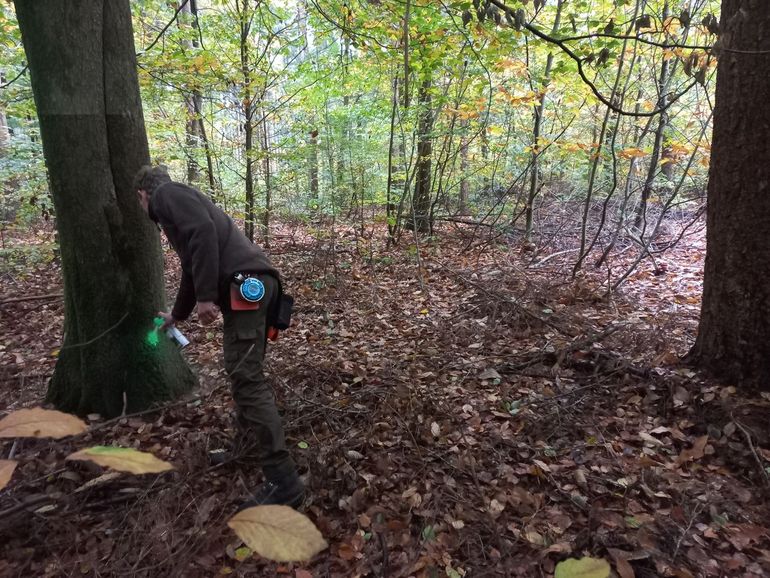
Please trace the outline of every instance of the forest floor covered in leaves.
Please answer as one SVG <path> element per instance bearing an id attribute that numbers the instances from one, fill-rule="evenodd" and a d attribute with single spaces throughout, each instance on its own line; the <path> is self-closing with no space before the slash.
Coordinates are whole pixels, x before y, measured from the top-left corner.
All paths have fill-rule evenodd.
<path id="1" fill-rule="evenodd" d="M 184 352 L 199 373 L 201 385 L 192 397 L 155 412 L 106 422 L 92 415 L 90 433 L 62 441 L 29 440 L 12 449 L 20 465 L 0 498 L 0 576 L 160 576 L 417 577 L 550 576 L 558 560 L 589 555 L 607 559 L 619 577 L 763 576 L 770 574 L 770 518 L 767 503 L 770 439 L 768 397 L 743 392 L 738 384 L 717 384 L 678 361 L 693 342 L 697 325 L 705 243 L 702 232 L 687 237 L 652 264 L 646 259 L 617 292 L 606 296 L 607 267 L 570 276 L 577 241 L 567 237 L 537 255 L 504 238 L 474 239 L 470 228 L 444 226 L 436 237 L 386 250 L 381 230 L 366 239 L 345 226 L 317 228 L 278 226 L 271 251 L 297 301 L 294 325 L 269 351 L 269 369 L 286 422 L 287 435 L 310 492 L 304 508 L 331 547 L 305 566 L 268 563 L 246 550 L 225 523 L 248 491 L 260 481 L 257 469 L 239 463 L 210 468 L 205 455 L 232 433 L 232 405 L 222 365 L 220 330 L 191 323 L 181 327 L 193 343 Z M 2 412 L 41 404 L 60 341 L 63 311 L 58 267 L 44 257 L 53 235 L 18 232 L 5 237 L 27 248 L 4 261 L 0 286 L 0 407 Z M 173 462 L 176 471 L 159 475 L 116 475 L 63 460 L 70 452 L 94 443 L 136 447 Z M 614 277 L 636 258 L 633 247 L 612 261 Z M 173 296 L 175 260 L 169 257 L 169 288 Z M 0 442 L 0 458 L 8 457 L 12 443 Z M 7 301 L 48 294 L 46 299 Z"/>

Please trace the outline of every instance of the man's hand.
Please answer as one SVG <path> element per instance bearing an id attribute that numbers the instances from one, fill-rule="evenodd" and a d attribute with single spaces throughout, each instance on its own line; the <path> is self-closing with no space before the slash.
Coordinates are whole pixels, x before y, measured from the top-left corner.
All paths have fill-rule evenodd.
<path id="1" fill-rule="evenodd" d="M 219 314 L 219 308 L 212 302 L 197 302 L 197 309 L 199 321 L 204 325 L 208 325 L 215 321 Z"/>
<path id="2" fill-rule="evenodd" d="M 170 327 L 174 326 L 177 320 L 169 313 L 164 312 L 160 311 L 161 312 L 157 312 L 158 317 L 162 317 L 164 321 L 160 328 L 161 331 L 164 331 Z"/>

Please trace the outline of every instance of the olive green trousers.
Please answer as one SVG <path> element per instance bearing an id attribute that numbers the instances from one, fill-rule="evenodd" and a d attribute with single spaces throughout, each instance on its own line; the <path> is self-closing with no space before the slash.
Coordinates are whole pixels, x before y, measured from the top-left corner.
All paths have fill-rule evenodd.
<path id="1" fill-rule="evenodd" d="M 231 381 L 233 399 L 237 407 L 238 446 L 246 453 L 255 453 L 261 463 L 266 479 L 275 481 L 296 475 L 296 467 L 286 447 L 282 419 L 277 408 L 273 391 L 264 374 L 264 360 L 267 342 L 267 321 L 268 311 L 279 290 L 277 280 L 269 275 L 258 275 L 265 287 L 265 294 L 256 310 L 239 311 L 223 310 L 224 326 L 224 354 L 225 368 Z"/>

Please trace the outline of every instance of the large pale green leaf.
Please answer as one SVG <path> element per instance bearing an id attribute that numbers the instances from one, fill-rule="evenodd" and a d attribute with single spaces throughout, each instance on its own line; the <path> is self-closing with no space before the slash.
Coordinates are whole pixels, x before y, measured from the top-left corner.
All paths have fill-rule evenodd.
<path id="1" fill-rule="evenodd" d="M 68 456 L 66 460 L 86 460 L 117 470 L 135 474 L 158 473 L 174 469 L 171 464 L 157 458 L 151 454 L 130 448 L 126 448 L 106 446 L 95 446 L 90 448 L 83 449 Z"/>
<path id="2" fill-rule="evenodd" d="M 328 546 L 320 532 L 308 517 L 286 506 L 269 505 L 249 508 L 242 511 L 229 520 L 228 524 L 245 544 L 261 556 L 278 562 L 302 561 L 309 560 Z"/>
<path id="3" fill-rule="evenodd" d="M 555 578 L 609 578 L 611 569 L 609 563 L 605 560 L 585 557 L 580 559 L 568 559 L 557 564 L 555 571 Z"/>

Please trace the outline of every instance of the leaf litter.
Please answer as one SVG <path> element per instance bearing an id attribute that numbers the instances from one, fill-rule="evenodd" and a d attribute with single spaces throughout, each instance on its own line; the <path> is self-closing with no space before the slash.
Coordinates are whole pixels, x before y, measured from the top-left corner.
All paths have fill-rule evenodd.
<path id="1" fill-rule="evenodd" d="M 186 352 L 202 380 L 196 397 L 147 414 L 106 423 L 99 415 L 87 418 L 93 429 L 76 439 L 0 441 L 0 457 L 19 462 L 7 487 L 0 491 L 0 575 L 58 576 L 75 568 L 83 575 L 182 576 L 243 575 L 288 576 L 549 576 L 581 559 L 605 560 L 619 576 L 764 576 L 770 568 L 767 495 L 770 454 L 767 396 L 747 394 L 734 385 L 715 383 L 678 361 L 692 343 L 697 325 L 704 241 L 701 236 L 667 252 L 664 276 L 644 265 L 608 300 L 601 285 L 607 274 L 588 272 L 569 280 L 567 255 L 534 268 L 530 257 L 505 243 L 468 245 L 468 230 L 452 230 L 413 246 L 390 249 L 343 226 L 326 233 L 277 225 L 272 253 L 297 301 L 295 324 L 269 351 L 268 366 L 285 419 L 288 442 L 310 489 L 304 509 L 330 546 L 307 564 L 272 563 L 251 552 L 227 527 L 227 520 L 259 480 L 258 467 L 237 462 L 211 468 L 205 456 L 232 434 L 232 406 L 221 361 L 220 328 L 184 326 L 192 344 Z M 9 411 L 40 404 L 55 360 L 63 313 L 60 301 L 11 303 L 0 308 L 0 406 Z M 176 471 L 160 475 L 112 475 L 86 462 L 64 461 L 69 454 L 90 445 L 118 446 L 148 452 L 175 465 Z M 48 274 L 2 279 L 0 295 L 57 293 L 55 266 L 47 265 Z M 178 279 L 172 254 L 167 277 L 170 295 Z"/>

